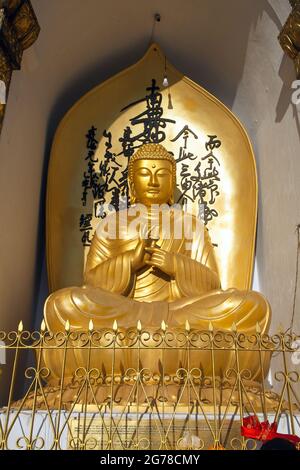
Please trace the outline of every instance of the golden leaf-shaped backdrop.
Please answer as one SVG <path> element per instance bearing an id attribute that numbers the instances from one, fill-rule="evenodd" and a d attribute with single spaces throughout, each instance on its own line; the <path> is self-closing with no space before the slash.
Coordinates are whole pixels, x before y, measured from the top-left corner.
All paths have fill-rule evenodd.
<path id="1" fill-rule="evenodd" d="M 158 142 L 164 145 L 177 161 L 177 187 L 174 201 L 187 201 L 197 206 L 202 201 L 202 215 L 207 225 L 215 250 L 222 288 L 236 287 L 240 289 L 247 289 L 251 287 L 256 224 L 257 200 L 257 182 L 254 156 L 247 134 L 238 119 L 216 98 L 174 68 L 166 59 L 158 45 L 153 44 L 141 60 L 93 89 L 74 104 L 61 122 L 55 136 L 50 159 L 47 199 L 47 252 L 49 283 L 51 292 L 66 286 L 82 284 L 86 254 L 95 229 L 100 219 L 98 208 L 104 196 L 108 203 L 121 192 L 126 192 L 126 169 L 130 155 L 143 143 Z M 165 88 L 162 84 L 166 69 L 169 86 Z"/>

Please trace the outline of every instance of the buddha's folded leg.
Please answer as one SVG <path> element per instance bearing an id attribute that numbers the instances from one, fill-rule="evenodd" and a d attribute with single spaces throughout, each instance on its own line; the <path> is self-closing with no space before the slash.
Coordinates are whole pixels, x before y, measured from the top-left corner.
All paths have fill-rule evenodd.
<path id="1" fill-rule="evenodd" d="M 132 304 L 129 310 L 132 300 L 123 296 L 96 288 L 90 287 L 70 287 L 58 291 L 50 295 L 47 300 L 44 307 L 44 316 L 48 329 L 52 331 L 60 331 L 64 330 L 66 321 L 69 320 L 71 329 L 76 331 L 87 331 L 91 319 L 94 325 L 95 329 L 108 328 L 112 327 L 114 320 L 117 320 L 119 324 L 125 315 L 130 315 L 134 309 Z"/>
<path id="2" fill-rule="evenodd" d="M 138 319 L 143 325 L 160 327 L 162 320 L 167 320 L 169 308 L 169 304 L 163 301 L 151 302 L 140 302 L 128 297 L 98 288 L 87 286 L 83 287 L 72 287 L 59 290 L 49 296 L 45 303 L 44 312 L 44 316 L 48 329 L 55 332 L 64 330 L 66 321 L 69 320 L 71 330 L 76 331 L 87 331 L 88 329 L 90 320 L 92 320 L 95 329 L 107 328 L 111 328 L 116 319 L 118 326 L 126 328 L 136 326 Z"/>
<path id="3" fill-rule="evenodd" d="M 241 331 L 250 334 L 255 332 L 257 323 L 259 324 L 262 332 L 267 331 L 270 321 L 271 314 L 269 305 L 267 301 L 260 293 L 253 291 L 240 291 L 236 289 L 229 289 L 225 291 L 221 290 L 215 290 L 197 297 L 187 298 L 183 298 L 170 303 L 170 313 L 171 323 L 177 326 L 184 326 L 186 320 L 189 320 L 190 325 L 198 329 L 207 329 L 210 322 L 212 323 L 215 329 L 229 330 L 234 322 Z"/>
<path id="4" fill-rule="evenodd" d="M 187 299 L 183 298 L 170 304 L 170 326 L 184 327 L 186 320 L 188 320 L 192 328 L 199 330 L 208 330 L 210 322 L 216 330 L 220 330 L 225 332 L 231 329 L 234 322 L 237 330 L 251 336 L 256 333 L 257 324 L 259 325 L 262 333 L 267 332 L 270 323 L 271 313 L 269 305 L 265 298 L 259 293 L 254 291 L 240 291 L 236 289 L 230 289 L 225 291 L 219 290 L 212 291 L 201 296 Z M 262 375 L 266 376 L 269 367 L 270 355 L 263 353 L 260 359 L 258 351 L 239 352 L 239 368 L 245 370 L 245 374 L 249 376 L 249 380 L 257 380 Z M 215 365 L 216 373 L 223 375 L 231 368 L 237 369 L 235 351 L 217 351 L 215 354 Z M 212 371 L 211 362 L 211 356 L 209 351 L 198 351 L 193 352 L 192 367 L 201 367 L 205 375 L 211 375 Z M 203 346 L 199 341 L 199 349 Z M 263 369 L 261 372 L 261 364 Z"/>
<path id="5" fill-rule="evenodd" d="M 48 330 L 54 332 L 64 331 L 66 320 L 70 321 L 70 331 L 79 332 L 88 330 L 90 320 L 93 320 L 94 330 L 111 329 L 116 319 L 120 331 L 126 328 L 135 328 L 139 319 L 144 329 L 153 333 L 160 327 L 162 320 L 167 321 L 169 303 L 161 301 L 148 303 L 144 302 L 139 302 L 133 299 L 98 288 L 89 287 L 74 287 L 62 289 L 49 296 L 44 306 L 44 315 Z M 71 376 L 77 367 L 87 367 L 87 351 L 81 348 L 69 348 L 65 374 Z M 99 368 L 109 374 L 112 368 L 112 348 L 109 350 L 104 347 L 100 349 L 93 349 L 90 366 Z M 137 361 L 135 351 L 126 349 L 126 343 L 124 349 L 119 348 L 115 355 L 115 363 L 114 367 L 115 373 L 120 373 Z M 46 351 L 44 355 L 44 361 L 55 374 L 58 379 L 62 374 L 61 370 L 63 349 L 55 351 Z M 151 348 L 144 348 L 141 354 L 143 366 L 148 367 L 155 363 L 156 368 L 161 355 L 159 351 L 154 352 Z"/>
<path id="6" fill-rule="evenodd" d="M 67 320 L 69 320 L 71 331 L 82 331 L 88 329 L 89 321 L 93 319 L 94 329 L 111 328 L 114 320 L 117 320 L 119 328 L 135 327 L 139 319 L 146 330 L 153 332 L 159 328 L 162 320 L 165 320 L 169 328 L 182 328 L 188 318 L 192 328 L 207 331 L 210 321 L 216 329 L 228 331 L 234 322 L 239 330 L 247 334 L 255 333 L 256 323 L 260 325 L 262 332 L 267 331 L 270 318 L 270 310 L 267 302 L 260 294 L 253 292 L 244 292 L 233 289 L 225 291 L 217 290 L 198 297 L 181 299 L 171 303 L 163 302 L 139 302 L 129 298 L 97 288 L 89 287 L 80 288 L 74 287 L 61 290 L 50 296 L 45 305 L 45 318 L 48 329 L 55 332 L 63 330 Z M 191 364 L 198 368 L 200 364 L 206 376 L 211 374 L 211 360 L 210 353 L 194 351 Z M 233 352 L 217 352 L 216 357 L 216 372 L 222 369 L 222 373 L 234 366 L 235 358 Z M 86 362 L 86 352 L 79 349 L 70 349 L 66 372 L 74 370 L 74 366 L 84 366 Z M 144 366 L 156 369 L 158 362 L 162 360 L 160 352 L 145 348 L 142 353 L 142 362 Z M 118 363 L 114 370 L 121 370 L 136 363 L 136 355 L 134 351 L 125 354 L 121 350 L 116 356 Z M 245 353 L 241 361 L 241 368 L 250 368 L 252 381 L 257 378 L 259 366 L 258 359 L 253 362 L 253 354 Z M 107 371 L 111 366 L 111 352 L 101 349 L 101 358 L 98 352 L 94 354 L 93 365 L 100 368 L 104 365 Z M 167 370 L 172 362 L 172 371 L 166 370 L 167 374 L 174 371 L 179 365 L 185 361 L 184 353 L 178 356 L 177 351 L 174 357 L 168 358 Z M 60 376 L 61 360 L 58 355 L 52 353 L 48 358 L 51 363 L 50 369 Z"/>

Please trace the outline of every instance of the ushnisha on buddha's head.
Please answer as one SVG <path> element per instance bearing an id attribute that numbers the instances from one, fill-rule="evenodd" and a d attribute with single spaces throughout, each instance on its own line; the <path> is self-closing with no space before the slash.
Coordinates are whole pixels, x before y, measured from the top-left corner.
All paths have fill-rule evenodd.
<path id="1" fill-rule="evenodd" d="M 143 204 L 148 207 L 154 204 L 162 204 L 166 203 L 172 205 L 174 201 L 173 197 L 176 180 L 176 162 L 173 156 L 161 144 L 149 143 L 140 147 L 130 160 L 128 170 L 128 174 L 131 204 L 138 203 Z"/>

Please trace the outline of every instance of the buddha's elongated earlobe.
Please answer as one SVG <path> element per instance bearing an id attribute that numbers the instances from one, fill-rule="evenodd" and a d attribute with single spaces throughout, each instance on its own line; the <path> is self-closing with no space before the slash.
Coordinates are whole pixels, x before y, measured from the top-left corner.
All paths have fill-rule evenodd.
<path id="1" fill-rule="evenodd" d="M 132 184 L 129 184 L 129 191 L 130 203 L 131 205 L 136 203 L 136 197 L 134 188 Z"/>
<path id="2" fill-rule="evenodd" d="M 174 204 L 174 195 L 173 193 L 168 202 L 168 203 L 170 206 Z"/>

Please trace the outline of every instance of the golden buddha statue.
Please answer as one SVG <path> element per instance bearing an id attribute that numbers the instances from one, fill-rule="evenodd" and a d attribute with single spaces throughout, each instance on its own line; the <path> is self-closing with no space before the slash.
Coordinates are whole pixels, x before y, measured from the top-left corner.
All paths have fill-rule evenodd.
<path id="1" fill-rule="evenodd" d="M 234 323 L 238 330 L 248 335 L 254 334 L 258 324 L 262 333 L 268 332 L 271 314 L 269 304 L 260 293 L 252 291 L 241 291 L 234 288 L 222 290 L 212 244 L 207 230 L 196 216 L 189 216 L 190 228 L 179 236 L 184 214 L 181 208 L 172 206 L 176 179 L 176 163 L 174 158 L 161 144 L 151 144 L 142 145 L 130 159 L 128 173 L 131 207 L 109 215 L 98 226 L 87 257 L 83 286 L 63 288 L 51 294 L 45 302 L 44 316 L 48 329 L 53 332 L 64 331 L 67 320 L 71 331 L 87 331 L 91 319 L 95 330 L 112 327 L 115 319 L 120 329 L 135 327 L 139 319 L 146 331 L 158 330 L 163 320 L 169 329 L 184 328 L 187 320 L 192 328 L 207 331 L 211 323 L 215 330 L 229 331 Z M 251 370 L 251 380 L 259 378 L 259 359 L 248 351 L 241 366 Z M 59 356 L 45 352 L 44 361 L 51 371 L 51 378 L 59 378 L 61 369 Z M 176 370 L 184 359 L 179 350 L 167 357 L 166 369 L 169 374 Z M 66 375 L 71 375 L 75 368 L 85 364 L 82 352 L 75 351 L 67 365 Z M 217 361 L 218 370 L 226 371 L 234 359 L 232 352 L 220 352 Z M 195 358 L 195 367 L 201 359 L 201 366 L 205 375 L 211 374 L 211 368 L 209 352 Z M 111 362 L 106 351 L 98 351 L 99 358 L 94 356 L 94 366 L 109 368 Z M 115 372 L 132 366 L 133 358 L 120 352 Z M 148 366 L 157 369 L 158 355 L 151 349 L 146 360 Z M 152 209 L 157 206 L 163 207 L 158 216 Z M 166 215 L 170 218 L 168 224 L 163 222 Z"/>

